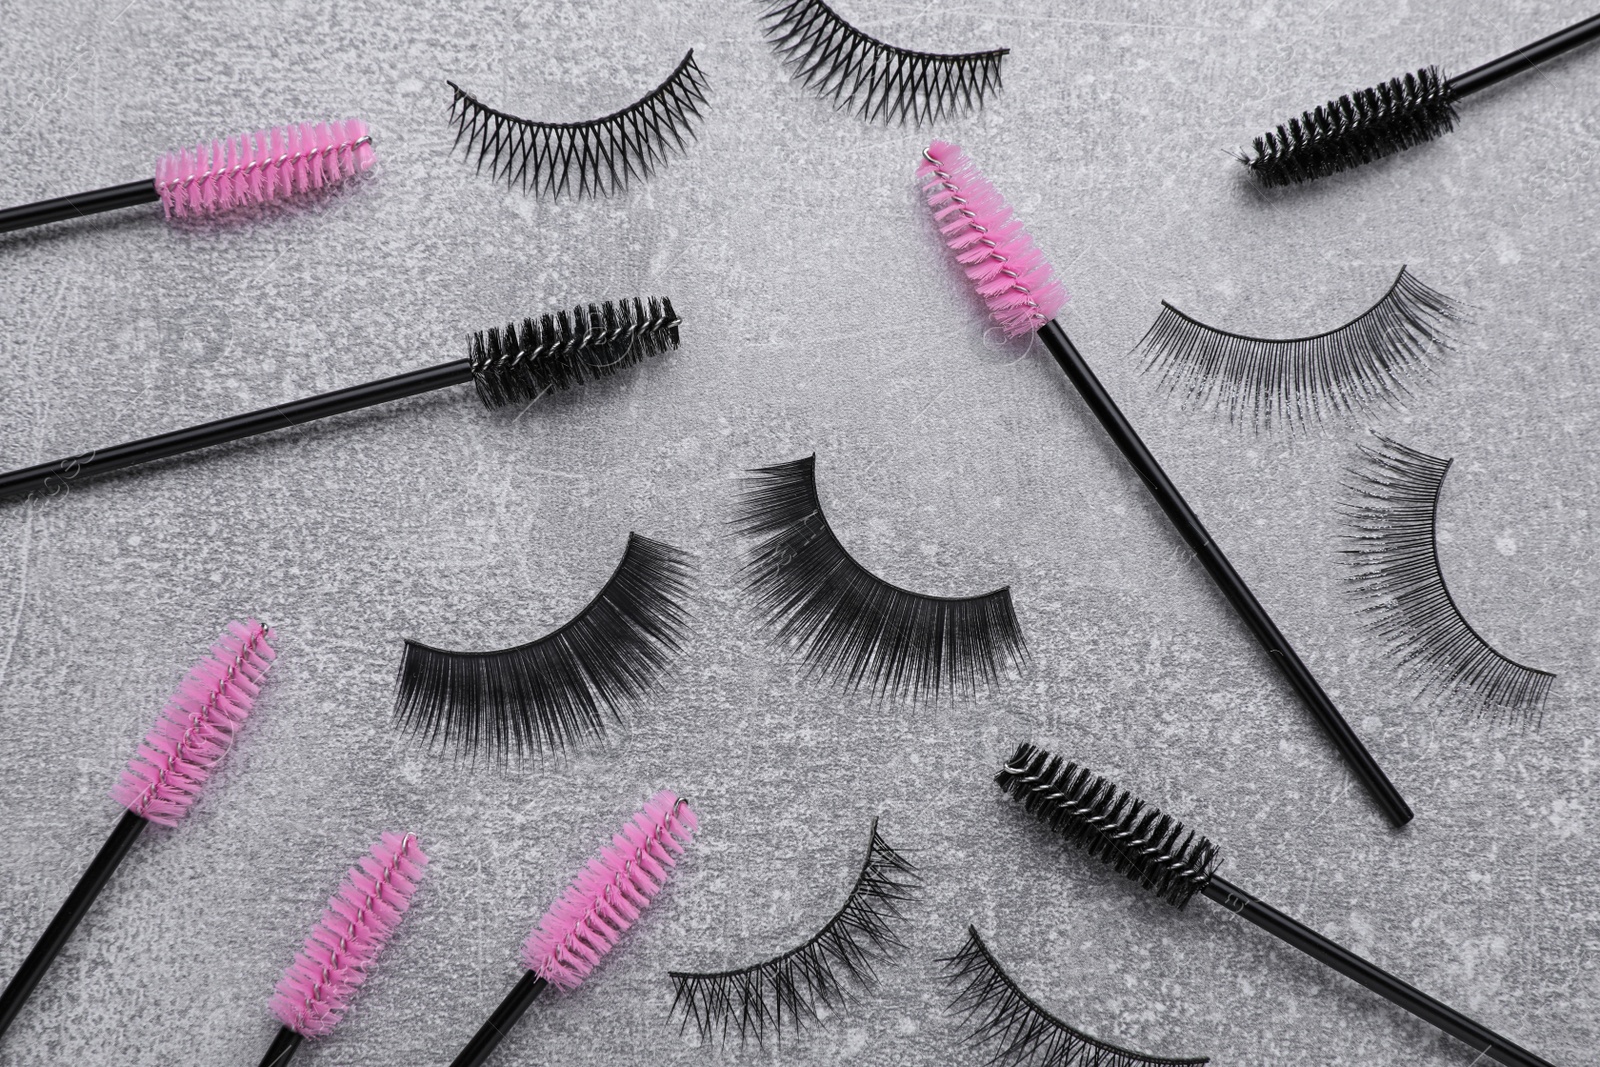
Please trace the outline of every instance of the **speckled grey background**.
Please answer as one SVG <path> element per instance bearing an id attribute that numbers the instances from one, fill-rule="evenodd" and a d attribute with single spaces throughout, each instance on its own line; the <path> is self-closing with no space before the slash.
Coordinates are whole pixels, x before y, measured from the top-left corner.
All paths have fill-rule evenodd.
<path id="1" fill-rule="evenodd" d="M 1051 844 L 1001 799 L 988 776 L 1022 736 L 1073 753 L 1198 824 L 1229 851 L 1228 876 L 1559 1064 L 1600 1063 L 1600 759 L 1596 715 L 1596 254 L 1599 55 L 1580 56 L 1466 105 L 1460 132 L 1391 162 L 1287 196 L 1252 191 L 1225 152 L 1289 112 L 1426 61 L 1461 70 L 1585 15 L 1585 4 L 840 3 L 869 32 L 920 49 L 1011 48 L 1001 98 L 932 132 L 964 142 L 1022 211 L 1075 294 L 1064 323 L 1419 814 L 1406 831 L 1388 829 L 1046 356 L 995 340 L 939 255 L 910 176 L 929 131 L 866 127 L 790 83 L 742 3 L 83 3 L 0 3 L 0 203 L 25 201 L 142 177 L 161 149 L 264 124 L 358 114 L 372 122 L 380 163 L 370 179 L 308 208 L 220 228 L 173 229 L 147 208 L 0 239 L 0 466 L 11 468 L 457 357 L 466 331 L 593 297 L 665 292 L 684 315 L 683 349 L 621 380 L 519 412 L 487 413 L 461 388 L 86 485 L 62 498 L 0 505 L 0 973 L 12 972 L 118 816 L 105 793 L 174 685 L 230 616 L 256 614 L 279 629 L 280 664 L 238 747 L 180 830 L 147 832 L 2 1044 L 0 1064 L 255 1064 L 271 1036 L 270 990 L 341 874 L 383 829 L 415 829 L 435 860 L 413 910 L 340 1030 L 297 1063 L 446 1063 L 515 979 L 517 942 L 580 863 L 653 788 L 677 788 L 701 811 L 703 840 L 643 927 L 577 995 L 536 1004 L 496 1063 L 968 1063 L 932 965 L 974 921 L 1024 986 L 1080 1028 L 1159 1055 L 1208 1054 L 1218 1063 L 1469 1065 L 1473 1053 L 1202 901 L 1180 915 Z M 1476 309 L 1454 356 L 1409 411 L 1376 420 L 1404 442 L 1456 459 L 1442 518 L 1443 565 L 1468 617 L 1507 653 L 1560 674 L 1541 730 L 1479 726 L 1417 704 L 1340 593 L 1332 499 L 1363 427 L 1257 438 L 1161 398 L 1128 353 L 1165 298 L 1221 327 L 1283 336 L 1330 328 L 1368 306 L 1402 265 Z M 733 585 L 739 557 L 725 525 L 739 470 L 816 450 L 828 517 L 862 562 L 891 581 L 952 595 L 1010 584 L 1036 659 L 1029 674 L 981 700 L 906 709 L 819 687 L 754 632 Z M 613 567 L 630 529 L 691 549 L 703 560 L 697 623 L 678 676 L 608 747 L 544 769 L 474 770 L 419 753 L 391 728 L 392 676 L 403 635 L 453 647 L 505 647 L 545 632 L 583 604 Z M 668 1022 L 668 969 L 735 967 L 800 941 L 839 906 L 874 816 L 927 875 L 905 958 L 842 1015 L 780 1050 L 702 1049 Z M 506 192 L 449 156 L 446 77 L 518 115 L 577 120 L 619 108 L 656 83 L 692 45 L 715 93 L 692 150 L 622 200 L 551 205 Z"/>

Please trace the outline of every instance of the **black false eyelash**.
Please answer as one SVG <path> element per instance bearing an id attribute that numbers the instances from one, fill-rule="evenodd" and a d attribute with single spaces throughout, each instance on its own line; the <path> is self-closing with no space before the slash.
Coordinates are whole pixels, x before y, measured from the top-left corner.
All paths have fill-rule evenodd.
<path id="1" fill-rule="evenodd" d="M 1351 473 L 1355 483 L 1345 485 L 1353 497 L 1340 505 L 1353 530 L 1343 558 L 1356 569 L 1351 581 L 1391 653 L 1416 673 L 1419 688 L 1428 693 L 1466 696 L 1469 711 L 1538 724 L 1555 675 L 1514 662 L 1493 648 L 1465 619 L 1445 583 L 1437 550 L 1438 503 L 1451 460 L 1428 455 L 1377 434 L 1378 446 L 1359 449 L 1366 462 Z"/>
<path id="2" fill-rule="evenodd" d="M 525 119 L 488 107 L 452 81 L 451 120 L 457 130 L 456 147 L 465 142 L 465 158 L 481 172 L 487 162 L 492 176 L 536 195 L 610 196 L 623 192 L 631 181 L 648 179 L 673 148 L 682 153 L 706 99 L 707 83 L 690 50 L 670 76 L 660 86 L 633 104 L 604 117 L 576 123 L 547 123 Z"/>
<path id="3" fill-rule="evenodd" d="M 780 1041 L 785 1027 L 797 1035 L 806 1025 L 820 1021 L 819 1010 L 839 1010 L 847 1001 L 846 982 L 864 990 L 876 983 L 876 967 L 904 947 L 894 928 L 904 903 L 914 900 L 921 885 L 914 864 L 890 846 L 879 833 L 877 818 L 872 821 L 866 860 L 843 906 L 817 933 L 803 943 L 775 957 L 741 969 L 713 973 L 669 972 L 676 991 L 671 1013 L 682 1013 L 681 1033 L 693 1020 L 701 1040 L 726 1039 L 735 1030 L 742 1044 L 752 1038 L 760 1045 L 769 1034 Z"/>
<path id="4" fill-rule="evenodd" d="M 961 54 L 939 54 L 908 50 L 882 42 L 856 29 L 820 0 L 765 0 L 767 7 L 761 16 L 765 37 L 805 86 L 832 100 L 840 110 L 852 108 L 868 121 L 933 123 L 957 112 L 981 108 L 986 94 L 1001 89 L 1001 65 L 1008 48 Z"/>
<path id="5" fill-rule="evenodd" d="M 1200 406 L 1224 411 L 1233 422 L 1267 428 L 1283 424 L 1293 427 L 1332 416 L 1358 416 L 1376 407 L 1399 407 L 1412 392 L 1411 379 L 1425 377 L 1448 347 L 1448 326 L 1460 317 L 1458 304 L 1424 284 L 1403 267 L 1391 287 L 1375 304 L 1349 323 L 1317 335 L 1291 339 L 1259 338 L 1218 330 L 1196 320 L 1163 301 L 1161 314 L 1135 348 L 1145 355 L 1145 369 L 1159 374 L 1161 387 L 1179 393 Z"/>
<path id="6" fill-rule="evenodd" d="M 785 642 L 797 648 L 815 671 L 852 687 L 870 687 L 874 693 L 919 699 L 950 690 L 966 693 L 997 683 L 1005 667 L 1022 665 L 1027 651 L 1008 587 L 969 598 L 936 597 L 905 590 L 870 573 L 849 554 L 828 525 L 816 490 L 814 456 L 752 471 L 733 523 L 747 536 L 760 538 L 742 575 L 764 621 Z"/>
<path id="7" fill-rule="evenodd" d="M 1106 1042 L 1074 1028 L 1046 1010 L 1024 992 L 1000 965 L 975 929 L 969 925 L 967 941 L 956 955 L 937 961 L 944 965 L 946 981 L 958 988 L 949 1009 L 964 1016 L 972 1028 L 971 1045 L 990 1056 L 985 1062 L 990 1067 L 1139 1067 L 1143 1065 L 1197 1065 L 1209 1063 L 1208 1057 L 1170 1058 L 1147 1055 Z"/>
<path id="8" fill-rule="evenodd" d="M 685 606 L 692 573 L 688 554 L 660 542 L 632 534 L 615 572 L 588 605 L 556 631 L 521 646 L 489 652 L 462 652 L 438 649 L 407 639 L 397 678 L 396 716 L 404 730 L 459 755 L 481 753 L 496 760 L 558 752 L 586 739 L 603 737 L 609 719 L 620 721 L 622 709 L 639 703 L 652 691 L 681 645 L 688 617 Z"/>

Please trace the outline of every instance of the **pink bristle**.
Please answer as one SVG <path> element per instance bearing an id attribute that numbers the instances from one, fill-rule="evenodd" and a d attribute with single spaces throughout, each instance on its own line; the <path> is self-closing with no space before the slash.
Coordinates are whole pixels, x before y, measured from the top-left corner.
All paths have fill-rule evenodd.
<path id="1" fill-rule="evenodd" d="M 228 140 L 212 142 L 209 153 L 204 145 L 195 146 L 192 158 L 187 148 L 167 153 L 157 161 L 155 181 L 167 218 L 213 215 L 244 205 L 281 200 L 326 186 L 369 170 L 375 160 L 366 123 L 352 119 L 341 122 L 291 125 L 242 134 Z"/>
<path id="2" fill-rule="evenodd" d="M 251 710 L 262 679 L 276 655 L 270 645 L 271 632 L 254 620 L 232 622 L 211 648 L 207 657 L 193 668 L 168 703 L 110 794 L 118 803 L 152 823 L 174 827 L 195 800 L 209 775 L 230 747 L 234 735 Z"/>
<path id="3" fill-rule="evenodd" d="M 522 946 L 522 965 L 561 990 L 571 990 L 581 984 L 659 892 L 697 828 L 697 818 L 687 802 L 666 790 L 657 793 L 610 844 L 602 849 L 573 880 L 564 894 L 547 912 Z"/>
<path id="4" fill-rule="evenodd" d="M 1048 263 L 1006 201 L 957 145 L 935 140 L 926 151 L 916 176 L 924 182 L 924 194 L 940 232 L 975 290 L 1006 334 L 1012 337 L 1035 331 L 1056 316 L 1069 298 Z"/>
<path id="5" fill-rule="evenodd" d="M 277 984 L 270 1008 L 283 1025 L 306 1037 L 322 1037 L 331 1031 L 344 1015 L 357 988 L 365 981 L 366 972 L 399 924 L 428 862 L 414 835 L 387 833 L 349 872 L 296 957 Z"/>

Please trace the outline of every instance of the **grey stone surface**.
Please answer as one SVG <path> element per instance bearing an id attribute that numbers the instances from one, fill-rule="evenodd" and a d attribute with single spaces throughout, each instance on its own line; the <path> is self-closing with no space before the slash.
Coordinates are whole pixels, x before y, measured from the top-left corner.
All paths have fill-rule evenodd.
<path id="1" fill-rule="evenodd" d="M 0 503 L 0 972 L 13 971 L 118 816 L 105 794 L 172 687 L 229 617 L 256 614 L 279 629 L 281 660 L 257 713 L 189 820 L 141 841 L 0 1048 L 3 1064 L 254 1064 L 275 1030 L 268 996 L 340 874 L 383 829 L 415 829 L 435 860 L 413 910 L 338 1033 L 300 1053 L 305 1064 L 445 1063 L 515 980 L 518 941 L 588 853 L 655 787 L 693 797 L 704 838 L 644 925 L 578 994 L 537 1004 L 496 1063 L 969 1063 L 932 962 L 975 922 L 1026 989 L 1080 1028 L 1154 1054 L 1209 1054 L 1216 1063 L 1469 1065 L 1474 1054 L 1205 903 L 1179 914 L 1044 841 L 988 782 L 999 758 L 1025 736 L 1074 754 L 1196 823 L 1227 849 L 1229 877 L 1559 1064 L 1600 1063 L 1596 498 L 1597 54 L 1575 58 L 1465 105 L 1459 133 L 1385 164 L 1286 196 L 1253 192 L 1224 152 L 1292 111 L 1428 61 L 1461 70 L 1588 13 L 1582 3 L 1382 4 L 840 4 L 866 30 L 913 48 L 1010 47 L 1005 92 L 985 112 L 928 130 L 871 128 L 790 84 L 743 3 L 573 4 L 32 3 L 0 1 L 0 202 L 12 203 L 139 178 L 166 147 L 276 122 L 359 114 L 373 123 L 380 162 L 370 180 L 308 208 L 221 228 L 175 229 L 147 209 L 0 239 L 0 466 L 10 468 L 456 357 L 465 332 L 592 297 L 666 292 L 685 317 L 683 349 L 620 381 L 518 412 L 486 413 L 463 388 L 108 479 L 57 499 Z M 1382 292 L 1400 265 L 1476 308 L 1452 360 L 1412 406 L 1372 425 L 1456 461 L 1442 517 L 1444 568 L 1469 618 L 1506 653 L 1560 673 L 1542 729 L 1495 728 L 1419 706 L 1339 589 L 1333 498 L 1363 426 L 1338 424 L 1298 438 L 1253 436 L 1160 397 L 1128 352 L 1165 299 L 1232 330 L 1292 336 L 1341 324 Z M 504 647 L 543 633 L 579 608 L 613 567 L 630 529 L 694 550 L 703 560 L 702 601 L 679 675 L 605 750 L 523 770 L 474 769 L 420 753 L 391 727 L 392 675 L 404 635 L 451 647 Z M 756 633 L 733 583 L 740 556 L 725 527 L 738 470 L 816 450 L 828 517 L 862 562 L 891 581 L 951 595 L 1011 585 L 1036 660 L 1029 674 L 981 700 L 903 708 L 821 687 Z M 910 174 L 929 131 L 964 142 L 1020 209 L 1075 295 L 1063 322 L 1419 813 L 1406 831 L 1388 829 L 1042 351 L 997 343 L 938 253 Z M 772 954 L 813 932 L 842 900 L 873 814 L 927 874 L 905 958 L 844 1013 L 780 1050 L 701 1049 L 669 1022 L 668 968 L 721 969 Z M 619 201 L 548 204 L 505 191 L 449 156 L 446 77 L 519 115 L 576 120 L 619 108 L 656 83 L 692 45 L 715 93 L 693 150 Z"/>

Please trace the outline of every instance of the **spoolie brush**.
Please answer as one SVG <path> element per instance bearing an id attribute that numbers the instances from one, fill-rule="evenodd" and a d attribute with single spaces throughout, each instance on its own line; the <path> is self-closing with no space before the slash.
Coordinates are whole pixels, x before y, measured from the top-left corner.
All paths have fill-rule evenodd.
<path id="1" fill-rule="evenodd" d="M 480 1067 L 547 985 L 568 992 L 578 987 L 639 917 L 662 888 L 697 828 L 696 816 L 686 801 L 667 790 L 656 793 L 639 813 L 580 872 L 523 943 L 521 958 L 526 974 L 452 1062 L 452 1067 Z"/>
<path id="2" fill-rule="evenodd" d="M 227 750 L 255 702 L 263 677 L 276 655 L 269 643 L 271 632 L 254 620 L 230 623 L 203 660 L 191 670 L 139 748 L 110 795 L 127 810 L 0 997 L 0 1032 L 2 1036 L 147 824 L 176 827 Z"/>
<path id="3" fill-rule="evenodd" d="M 1600 15 L 1594 16 L 1451 79 L 1444 76 L 1432 65 L 1328 102 L 1254 139 L 1251 151 L 1236 154 L 1265 187 L 1288 186 L 1336 174 L 1438 138 L 1454 129 L 1457 119 L 1456 104 L 1466 97 L 1526 71 L 1600 37 Z"/>
<path id="4" fill-rule="evenodd" d="M 327 1036 L 342 1019 L 370 967 L 400 923 L 428 861 L 414 835 L 385 833 L 356 867 L 352 867 L 278 985 L 270 1007 L 282 1024 L 260 1067 L 282 1067 L 290 1061 L 303 1039 Z"/>
<path id="5" fill-rule="evenodd" d="M 1203 895 L 1415 1015 L 1509 1067 L 1553 1067 L 1549 1063 L 1288 917 L 1216 874 L 1221 854 L 1211 842 L 1178 820 L 1075 764 L 1024 742 L 995 778 L 998 785 L 1035 817 L 1087 853 L 1181 910 L 1195 894 Z"/>
<path id="6" fill-rule="evenodd" d="M 956 145 L 935 141 L 925 152 L 918 174 L 941 235 L 975 290 L 1006 334 L 1013 337 L 1033 332 L 1055 358 L 1097 418 L 1244 621 L 1277 664 L 1387 816 L 1397 826 L 1412 819 L 1412 811 L 1241 578 L 1054 317 L 1068 299 L 1052 269 L 1003 198 Z"/>
<path id="7" fill-rule="evenodd" d="M 0 233 L 137 205 L 161 201 L 167 220 L 214 216 L 243 206 L 287 200 L 343 181 L 370 169 L 375 159 L 366 123 L 350 119 L 326 123 L 289 125 L 265 129 L 166 153 L 158 159 L 154 178 L 0 210 Z"/>
<path id="8" fill-rule="evenodd" d="M 456 361 L 112 447 L 98 449 L 0 475 L 0 498 L 42 490 L 56 496 L 81 479 L 446 387 L 473 382 L 480 400 L 489 408 L 531 402 L 549 393 L 613 374 L 644 359 L 678 347 L 680 321 L 667 298 L 636 299 L 581 305 L 573 310 L 471 334 L 466 357 Z"/>

